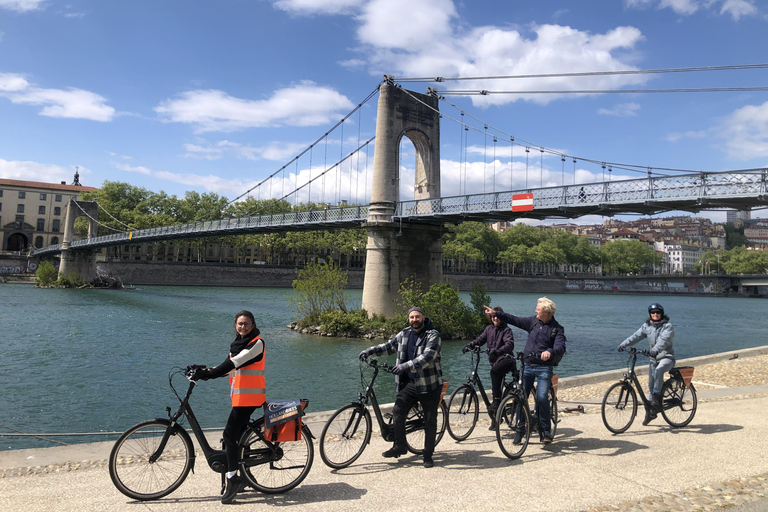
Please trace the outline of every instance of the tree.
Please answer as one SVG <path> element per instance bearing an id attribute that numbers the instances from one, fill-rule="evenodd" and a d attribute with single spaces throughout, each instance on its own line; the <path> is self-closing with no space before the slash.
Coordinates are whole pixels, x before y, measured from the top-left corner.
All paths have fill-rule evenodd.
<path id="1" fill-rule="evenodd" d="M 346 312 L 345 296 L 344 292 L 348 278 L 347 274 L 331 263 L 308 263 L 298 274 L 297 278 L 292 284 L 295 294 L 290 300 L 295 311 L 302 316 L 304 322 L 318 323 L 321 313 L 335 309 Z"/>
<path id="2" fill-rule="evenodd" d="M 601 248 L 604 262 L 609 266 L 612 272 L 620 274 L 634 273 L 638 273 L 642 271 L 644 267 L 652 265 L 656 262 L 657 258 L 656 252 L 645 243 L 637 240 L 619 240 L 607 244 Z"/>

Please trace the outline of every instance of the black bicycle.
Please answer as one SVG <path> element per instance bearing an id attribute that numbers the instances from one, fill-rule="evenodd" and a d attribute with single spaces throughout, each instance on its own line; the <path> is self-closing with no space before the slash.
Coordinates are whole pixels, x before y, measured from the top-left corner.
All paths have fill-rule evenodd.
<path id="1" fill-rule="evenodd" d="M 372 430 L 372 421 L 368 406 L 372 407 L 384 440 L 390 442 L 394 441 L 393 416 L 389 413 L 382 413 L 373 388 L 374 383 L 380 371 L 392 373 L 392 366 L 378 363 L 376 359 L 360 362 L 361 384 L 365 391 L 359 393 L 358 400 L 342 407 L 333 413 L 323 428 L 319 443 L 320 455 L 325 464 L 334 469 L 339 469 L 347 467 L 360 457 L 370 441 Z M 423 454 L 424 438 L 424 413 L 418 401 L 410 410 L 406 417 L 406 441 L 408 452 L 418 455 Z M 446 428 L 447 409 L 441 395 L 440 405 L 438 409 L 436 445 L 441 441 Z M 373 369 L 373 373 L 366 385 L 364 372 L 365 364 Z M 447 387 L 448 382 L 443 382 L 443 395 Z"/>
<path id="2" fill-rule="evenodd" d="M 515 373 L 515 382 L 511 383 L 507 394 L 502 400 L 497 411 L 496 422 L 496 433 L 497 441 L 502 452 L 510 459 L 517 459 L 523 455 L 528 445 L 532 429 L 531 424 L 532 416 L 524 389 L 523 380 L 523 374 L 525 367 L 523 356 L 523 352 L 518 352 L 515 358 L 521 362 L 521 370 Z"/>
<path id="3" fill-rule="evenodd" d="M 468 376 L 466 382 L 460 386 L 453 392 L 448 400 L 448 418 L 447 427 L 449 435 L 456 441 L 466 440 L 474 430 L 479 416 L 479 403 L 477 395 L 478 389 L 485 405 L 487 413 L 491 419 L 495 419 L 497 412 L 492 410 L 491 404 L 478 373 L 478 369 L 481 358 L 480 354 L 485 354 L 489 352 L 478 347 L 473 347 L 469 350 L 471 354 L 471 372 Z M 502 397 L 507 394 L 512 384 L 504 381 Z M 515 369 L 509 373 L 515 374 Z"/>
<path id="4" fill-rule="evenodd" d="M 197 383 L 191 379 L 197 366 L 183 368 L 173 368 L 169 374 L 169 384 L 180 403 L 178 410 L 171 416 L 171 407 L 166 408 L 169 418 L 159 418 L 139 423 L 129 428 L 116 442 L 109 456 L 109 473 L 114 484 L 120 492 L 133 499 L 140 500 L 152 500 L 162 498 L 178 488 L 194 468 L 196 456 L 192 440 L 179 421 L 186 418 L 204 454 L 209 468 L 222 474 L 222 493 L 227 465 L 225 451 L 212 449 L 192 410 L 189 399 Z M 270 494 L 286 492 L 301 483 L 309 472 L 313 462 L 314 452 L 311 432 L 304 424 L 301 429 L 301 440 L 293 442 L 273 442 L 264 436 L 264 417 L 250 421 L 239 441 L 239 471 L 248 485 L 259 491 Z M 183 375 L 190 383 L 183 399 L 173 386 L 173 377 Z M 306 407 L 308 400 L 302 400 L 302 407 Z"/>
<path id="5" fill-rule="evenodd" d="M 638 353 L 650 357 L 650 353 L 644 350 L 640 351 L 634 348 L 629 348 L 628 370 L 623 379 L 609 387 L 602 401 L 602 416 L 603 422 L 607 429 L 615 434 L 623 433 L 632 425 L 637 413 L 638 404 L 637 397 L 638 392 L 647 412 L 653 406 L 644 393 L 643 388 L 635 372 L 635 366 Z M 697 409 L 697 397 L 695 387 L 691 382 L 694 367 L 678 367 L 670 369 L 669 378 L 664 381 L 661 393 L 661 413 L 666 422 L 673 427 L 684 427 L 692 421 Z"/>

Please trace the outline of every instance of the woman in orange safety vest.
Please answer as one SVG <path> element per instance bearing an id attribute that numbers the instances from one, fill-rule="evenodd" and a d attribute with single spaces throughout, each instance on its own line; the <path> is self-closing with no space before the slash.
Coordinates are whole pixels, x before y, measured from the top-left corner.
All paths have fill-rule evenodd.
<path id="1" fill-rule="evenodd" d="M 266 399 L 265 370 L 265 351 L 264 340 L 259 337 L 260 331 L 256 326 L 253 314 L 245 310 L 235 314 L 235 327 L 237 336 L 230 346 L 228 358 L 215 368 L 204 368 L 197 370 L 192 379 L 206 380 L 228 375 L 230 379 L 232 409 L 223 433 L 223 437 L 227 458 L 227 475 L 226 488 L 221 500 L 225 504 L 232 503 L 243 485 L 243 480 L 238 474 L 238 458 L 237 447 L 239 439 L 255 409 L 262 406 Z"/>

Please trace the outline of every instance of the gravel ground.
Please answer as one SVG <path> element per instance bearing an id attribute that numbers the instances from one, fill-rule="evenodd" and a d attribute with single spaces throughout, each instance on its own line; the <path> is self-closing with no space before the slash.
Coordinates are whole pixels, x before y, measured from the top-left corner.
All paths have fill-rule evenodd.
<path id="1" fill-rule="evenodd" d="M 627 512 L 656 511 L 686 511 L 739 510 L 740 506 L 750 504 L 758 506 L 758 511 L 763 504 L 768 511 L 768 473 L 724 482 L 718 485 L 711 485 L 663 494 L 592 509 L 588 512 L 622 511 Z M 697 366 L 693 380 L 698 390 L 729 388 L 768 384 L 768 355 L 757 355 Z M 558 391 L 559 408 L 563 417 L 571 415 L 584 414 L 581 412 L 565 412 L 582 404 L 586 414 L 600 414 L 600 402 L 610 382 L 594 384 L 562 389 Z M 44 473 L 63 473 L 84 470 L 90 468 L 106 468 L 107 460 L 82 460 L 82 461 L 0 470 L 0 478 L 14 478 L 37 475 Z M 767 395 L 768 393 L 747 395 L 734 395 L 717 398 L 699 398 L 699 408 L 706 402 L 745 399 Z M 641 381 L 645 385 L 646 367 L 637 366 Z"/>

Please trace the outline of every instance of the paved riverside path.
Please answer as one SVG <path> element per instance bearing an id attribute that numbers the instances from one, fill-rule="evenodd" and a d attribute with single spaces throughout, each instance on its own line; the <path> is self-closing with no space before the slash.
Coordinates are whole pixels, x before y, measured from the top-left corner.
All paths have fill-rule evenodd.
<path id="1" fill-rule="evenodd" d="M 468 440 L 457 444 L 446 434 L 435 452 L 435 468 L 423 469 L 420 458 L 408 455 L 397 460 L 383 459 L 380 453 L 389 447 L 376 433 L 362 457 L 348 469 L 332 470 L 323 464 L 315 441 L 315 460 L 310 474 L 299 487 L 283 495 L 242 493 L 234 506 L 260 511 L 275 506 L 304 511 L 408 510 L 473 511 L 519 510 L 536 511 L 628 510 L 715 510 L 739 503 L 738 496 L 721 496 L 721 504 L 704 505 L 724 482 L 741 481 L 746 488 L 768 474 L 768 445 L 766 423 L 768 416 L 768 383 L 723 387 L 712 379 L 700 383 L 698 410 L 691 426 L 673 430 L 660 418 L 646 427 L 641 426 L 642 410 L 627 433 L 613 436 L 604 426 L 598 409 L 599 397 L 584 400 L 586 413 L 562 414 L 554 444 L 545 446 L 533 441 L 521 459 L 514 461 L 505 458 L 483 419 Z M 0 502 L 3 511 L 204 511 L 225 509 L 219 502 L 219 477 L 201 463 L 178 490 L 162 500 L 138 503 L 122 495 L 113 487 L 105 464 L 112 442 L 0 453 Z M 697 376 L 708 360 L 715 369 L 701 377 L 746 372 L 745 379 L 767 374 L 768 348 L 740 351 L 740 359 L 729 363 L 727 354 L 697 358 Z M 612 379 L 600 383 L 593 375 L 560 380 L 563 398 L 583 384 L 605 390 Z M 751 502 L 728 510 L 768 510 L 768 501 L 754 491 Z M 318 436 L 326 414 L 308 415 L 310 427 Z M 570 405 L 562 398 L 561 409 Z M 760 365 L 761 372 L 751 370 Z"/>

